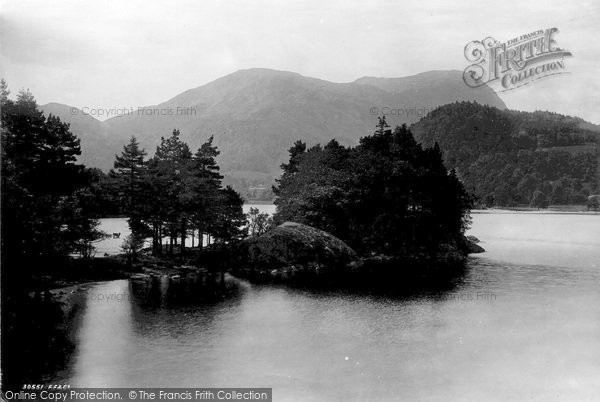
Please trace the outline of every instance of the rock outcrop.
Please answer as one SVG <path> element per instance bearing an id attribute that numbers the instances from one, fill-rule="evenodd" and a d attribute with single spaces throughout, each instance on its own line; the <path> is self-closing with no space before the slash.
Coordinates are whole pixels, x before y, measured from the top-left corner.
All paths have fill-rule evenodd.
<path id="1" fill-rule="evenodd" d="M 464 248 L 467 253 L 470 254 L 482 253 L 485 252 L 485 249 L 479 245 L 480 241 L 477 237 L 470 235 L 469 235 L 464 238 L 463 243 L 464 241 Z"/>
<path id="2" fill-rule="evenodd" d="M 326 267 L 330 268 L 344 266 L 356 258 L 356 252 L 340 239 L 324 231 L 302 224 L 291 222 L 287 222 L 259 236 L 244 240 L 241 245 L 245 261 L 241 262 L 252 268 L 262 270 L 282 268 L 297 266 L 308 267 Z"/>

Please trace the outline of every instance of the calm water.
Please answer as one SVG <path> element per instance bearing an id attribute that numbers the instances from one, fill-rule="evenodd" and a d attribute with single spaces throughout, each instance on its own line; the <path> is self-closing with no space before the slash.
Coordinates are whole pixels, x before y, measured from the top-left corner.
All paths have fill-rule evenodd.
<path id="1" fill-rule="evenodd" d="M 465 275 L 454 290 L 426 297 L 394 298 L 340 294 L 320 294 L 278 287 L 252 285 L 238 280 L 241 291 L 237 296 L 209 305 L 146 305 L 133 296 L 128 281 L 116 281 L 96 285 L 88 291 L 76 334 L 77 346 L 67 370 L 56 376 L 74 386 L 118 387 L 249 386 L 273 387 L 274 400 L 570 400 L 600 400 L 600 215 L 513 213 L 477 213 L 470 233 L 480 238 L 488 252 L 472 258 Z M 99 301 L 99 295 L 124 295 L 108 301 Z"/>
<path id="2" fill-rule="evenodd" d="M 123 218 L 106 218 L 100 220 L 100 229 L 110 236 L 94 244 L 96 251 L 95 257 L 101 257 L 107 255 L 113 255 L 122 253 L 121 246 L 123 244 L 124 238 L 130 234 L 130 231 L 127 223 L 127 219 Z M 275 214 L 275 205 L 271 204 L 244 204 L 243 209 L 244 213 L 248 213 L 251 207 L 257 208 L 262 213 L 267 213 L 271 215 Z M 186 246 L 191 246 L 192 241 L 191 237 L 186 239 Z M 207 243 L 206 237 L 204 237 L 203 244 Z M 198 240 L 196 237 L 194 245 L 197 245 Z M 162 241 L 167 242 L 168 240 L 168 236 Z M 151 242 L 147 242 L 146 246 L 150 246 Z M 118 233 L 118 238 L 113 235 Z"/>

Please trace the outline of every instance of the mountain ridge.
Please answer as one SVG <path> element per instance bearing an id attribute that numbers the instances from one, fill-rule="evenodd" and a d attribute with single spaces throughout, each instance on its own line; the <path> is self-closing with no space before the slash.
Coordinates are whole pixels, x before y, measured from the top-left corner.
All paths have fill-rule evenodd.
<path id="1" fill-rule="evenodd" d="M 203 85 L 184 91 L 157 105 L 145 106 L 128 114 L 100 121 L 90 116 L 86 118 L 70 106 L 54 104 L 41 105 L 41 109 L 59 116 L 64 121 L 72 123 L 73 132 L 82 139 L 81 163 L 106 170 L 110 169 L 117 153 L 131 136 L 136 136 L 149 155 L 152 155 L 162 136 L 166 137 L 175 129 L 180 130 L 181 136 L 194 150 L 210 136 L 215 136 L 214 142 L 220 149 L 219 163 L 225 175 L 248 184 L 267 183 L 279 175 L 279 165 L 288 159 L 287 151 L 295 140 L 300 139 L 310 144 L 326 142 L 335 137 L 342 145 L 355 145 L 362 136 L 371 134 L 382 111 L 387 111 L 389 125 L 414 123 L 435 107 L 455 101 L 468 100 L 506 109 L 504 102 L 488 87 L 473 89 L 463 84 L 461 72 L 440 70 L 399 78 L 363 77 L 351 82 L 339 83 L 304 76 L 295 72 L 257 68 L 237 71 Z"/>

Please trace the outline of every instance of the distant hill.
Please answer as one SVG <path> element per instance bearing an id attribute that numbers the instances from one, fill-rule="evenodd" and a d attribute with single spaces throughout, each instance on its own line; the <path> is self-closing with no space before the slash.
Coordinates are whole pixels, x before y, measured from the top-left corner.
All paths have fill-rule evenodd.
<path id="1" fill-rule="evenodd" d="M 583 129 L 600 133 L 600 125 L 594 124 L 577 117 L 578 118 L 574 118 L 578 121 L 578 126 Z"/>
<path id="2" fill-rule="evenodd" d="M 362 78 L 350 83 L 336 83 L 302 76 L 296 73 L 263 69 L 250 69 L 236 72 L 199 87 L 184 92 L 167 101 L 154 106 L 147 106 L 130 114 L 100 122 L 91 117 L 71 112 L 71 107 L 57 104 L 42 105 L 44 111 L 58 115 L 63 120 L 71 123 L 73 131 L 82 139 L 83 163 L 106 170 L 113 166 L 114 155 L 131 135 L 136 135 L 149 154 L 153 154 L 161 136 L 168 136 L 175 128 L 181 130 L 181 138 L 194 149 L 212 135 L 221 152 L 219 161 L 223 171 L 238 186 L 267 184 L 279 174 L 279 165 L 287 160 L 287 150 L 295 140 L 301 139 L 311 143 L 323 143 L 333 138 L 346 145 L 356 144 L 359 138 L 373 132 L 377 115 L 387 112 L 389 124 L 413 123 L 436 107 L 450 102 L 468 100 L 503 108 L 505 103 L 488 87 L 475 90 L 465 86 L 459 71 L 434 71 L 403 78 Z"/>
<path id="3" fill-rule="evenodd" d="M 436 70 L 422 73 L 413 76 L 397 78 L 362 77 L 354 82 L 359 84 L 375 86 L 385 91 L 400 95 L 405 99 L 409 99 L 411 103 L 422 105 L 442 105 L 463 100 L 469 100 L 503 109 L 507 108 L 503 101 L 497 96 L 493 90 L 486 86 L 476 89 L 471 88 L 464 84 L 462 71 L 453 70 L 447 71 Z"/>
<path id="4" fill-rule="evenodd" d="M 482 204 L 503 206 L 530 204 L 536 195 L 535 200 L 543 199 L 552 204 L 584 203 L 587 196 L 600 190 L 599 144 L 600 133 L 587 127 L 580 118 L 548 112 L 525 112 L 505 110 L 470 102 L 457 102 L 437 108 L 411 127 L 417 140 L 427 147 L 438 143 L 443 153 L 446 166 L 455 169 L 470 191 L 476 195 Z"/>
<path id="5" fill-rule="evenodd" d="M 114 160 L 114 155 L 120 151 L 125 140 L 120 136 L 111 132 L 107 125 L 88 114 L 77 108 L 57 103 L 49 103 L 39 107 L 47 115 L 51 114 L 60 118 L 61 121 L 70 123 L 71 131 L 81 139 L 82 154 L 79 160 L 89 167 L 98 167 L 104 170 L 110 169 Z"/>

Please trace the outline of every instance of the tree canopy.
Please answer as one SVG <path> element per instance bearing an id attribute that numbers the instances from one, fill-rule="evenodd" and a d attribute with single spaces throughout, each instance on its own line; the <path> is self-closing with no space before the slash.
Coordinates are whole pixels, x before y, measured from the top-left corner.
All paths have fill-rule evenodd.
<path id="1" fill-rule="evenodd" d="M 205 236 L 218 242 L 226 243 L 244 237 L 245 216 L 242 211 L 243 201 L 242 197 L 230 187 L 223 188 L 221 175 L 216 161 L 219 151 L 213 144 L 213 137 L 209 138 L 194 154 L 180 138 L 180 131 L 174 129 L 170 137 L 163 137 L 153 156 L 147 160 L 135 137 L 131 138 L 121 154 L 116 156 L 115 163 L 111 176 L 116 180 L 122 202 L 126 207 L 123 212 L 128 216 L 132 235 L 139 238 L 152 237 L 152 249 L 155 254 L 163 253 L 163 238 L 169 238 L 169 253 L 173 253 L 175 244 L 179 244 L 181 252 L 185 252 L 185 246 L 188 236 L 198 234 L 198 246 L 202 247 L 202 240 Z"/>
<path id="2" fill-rule="evenodd" d="M 1 91 L 2 190 L 2 252 L 4 262 L 14 262 L 14 258 L 50 256 L 62 256 L 77 252 L 89 257 L 90 243 L 102 235 L 97 229 L 97 222 L 91 218 L 88 210 L 92 175 L 84 166 L 76 163 L 76 158 L 81 152 L 79 140 L 70 130 L 68 124 L 61 122 L 59 118 L 51 115 L 47 117 L 40 111 L 32 94 L 28 91 L 20 91 L 14 102 L 8 98 L 9 92 L 3 80 Z"/>
<path id="3" fill-rule="evenodd" d="M 438 143 L 442 151 L 445 164 L 450 168 L 455 168 L 465 187 L 477 197 L 478 203 L 486 206 L 539 205 L 543 195 L 546 200 L 545 204 L 584 204 L 588 196 L 600 190 L 600 169 L 598 165 L 600 158 L 600 134 L 584 128 L 580 119 L 548 112 L 527 112 L 509 111 L 469 102 L 459 102 L 439 107 L 411 127 L 418 141 L 426 147 Z"/>
<path id="4" fill-rule="evenodd" d="M 296 142 L 290 150 L 290 162 L 282 166 L 284 171 L 275 188 L 277 212 L 274 218 L 276 222 L 293 221 L 310 225 L 331 233 L 345 241 L 358 251 L 365 253 L 378 252 L 394 256 L 401 256 L 417 252 L 429 253 L 438 250 L 443 244 L 454 243 L 460 238 L 469 222 L 469 210 L 472 201 L 453 171 L 448 171 L 443 164 L 439 147 L 424 148 L 417 144 L 411 132 L 405 125 L 390 131 L 384 117 L 379 119 L 377 129 L 373 135 L 362 138 L 357 147 L 343 147 L 334 139 L 324 146 L 318 145 L 308 148 L 301 142 Z"/>

